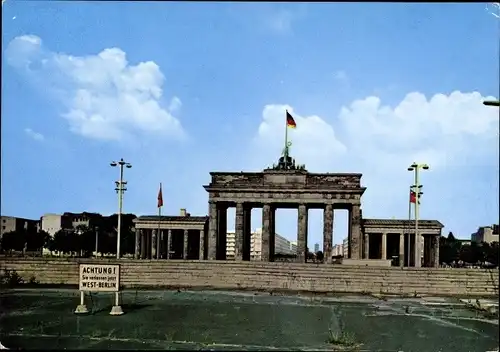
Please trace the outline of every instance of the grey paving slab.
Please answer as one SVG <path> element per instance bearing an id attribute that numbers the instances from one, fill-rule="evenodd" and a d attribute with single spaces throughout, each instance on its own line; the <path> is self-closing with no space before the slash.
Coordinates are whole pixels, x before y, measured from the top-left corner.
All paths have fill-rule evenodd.
<path id="1" fill-rule="evenodd" d="M 151 349 L 184 350 L 331 350 L 335 347 L 329 343 L 330 331 L 337 333 L 343 331 L 351 335 L 359 351 L 440 351 L 461 352 L 496 350 L 498 346 L 498 319 L 489 319 L 464 307 L 459 300 L 439 300 L 439 304 L 427 304 L 429 300 L 380 299 L 368 297 L 309 297 L 227 292 L 130 291 L 122 293 L 122 306 L 125 314 L 121 316 L 109 316 L 114 294 L 106 293 L 87 295 L 86 302 L 91 314 L 79 317 L 73 313 L 79 302 L 79 292 L 71 290 L 45 290 L 6 291 L 0 295 L 0 342 L 9 348 L 42 349 Z M 348 348 L 340 344 L 336 348 Z"/>

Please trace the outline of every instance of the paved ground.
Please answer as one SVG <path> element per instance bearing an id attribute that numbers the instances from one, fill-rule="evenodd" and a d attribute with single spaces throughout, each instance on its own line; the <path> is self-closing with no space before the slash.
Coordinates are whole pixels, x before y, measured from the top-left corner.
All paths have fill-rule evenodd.
<path id="1" fill-rule="evenodd" d="M 499 345 L 498 320 L 489 320 L 467 309 L 458 301 L 419 299 L 382 300 L 364 296 L 360 297 L 318 298 L 245 293 L 145 291 L 123 293 L 123 308 L 126 314 L 119 316 L 109 316 L 114 294 L 102 293 L 85 297 L 91 314 L 77 317 L 73 312 L 79 301 L 79 293 L 73 290 L 37 290 L 4 291 L 0 296 L 0 342 L 9 348 L 44 349 L 149 349 L 212 350 L 332 350 L 331 336 L 342 331 L 349 337 L 336 346 L 345 348 L 346 342 L 356 342 L 358 351 L 438 351 L 463 352 L 495 350 Z"/>

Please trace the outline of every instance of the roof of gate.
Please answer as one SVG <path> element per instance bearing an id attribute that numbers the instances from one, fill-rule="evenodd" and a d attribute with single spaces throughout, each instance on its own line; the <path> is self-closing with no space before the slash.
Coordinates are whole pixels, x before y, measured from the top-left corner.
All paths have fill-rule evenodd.
<path id="1" fill-rule="evenodd" d="M 143 215 L 145 216 L 140 216 L 133 221 L 136 222 L 155 222 L 153 221 L 160 222 L 184 222 L 193 223 L 198 222 L 198 223 L 202 222 L 206 222 L 208 220 L 208 216 L 171 216 L 147 215 Z"/>
<path id="2" fill-rule="evenodd" d="M 379 226 L 400 227 L 415 227 L 415 220 L 393 219 L 363 219 L 363 226 Z M 419 226 L 426 227 L 431 228 L 429 227 L 438 228 L 443 228 L 444 226 L 440 221 L 436 220 L 419 220 L 418 222 Z"/>

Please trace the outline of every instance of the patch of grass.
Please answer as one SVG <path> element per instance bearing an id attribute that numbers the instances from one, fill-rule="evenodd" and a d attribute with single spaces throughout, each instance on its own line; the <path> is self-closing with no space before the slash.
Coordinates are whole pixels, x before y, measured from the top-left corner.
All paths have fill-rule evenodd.
<path id="1" fill-rule="evenodd" d="M 330 329 L 329 330 L 329 334 L 327 342 L 330 344 L 343 346 L 350 347 L 357 345 L 354 333 L 343 331 L 341 331 L 335 332 Z"/>

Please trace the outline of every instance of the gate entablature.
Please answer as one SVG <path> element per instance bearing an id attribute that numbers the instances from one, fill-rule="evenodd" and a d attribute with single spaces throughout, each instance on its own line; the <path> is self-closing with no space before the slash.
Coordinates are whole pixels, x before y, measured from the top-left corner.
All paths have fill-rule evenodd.
<path id="1" fill-rule="evenodd" d="M 204 186 L 209 194 L 209 201 L 222 202 L 228 203 L 232 206 L 238 202 L 261 204 L 266 203 L 288 204 L 287 208 L 292 204 L 305 204 L 312 208 L 322 208 L 327 204 L 331 204 L 339 208 L 347 208 L 351 204 L 360 205 L 362 196 L 366 188 L 361 186 L 361 180 L 362 174 L 344 173 L 309 173 L 303 170 L 265 170 L 259 173 L 241 172 L 211 172 L 211 183 Z"/>

